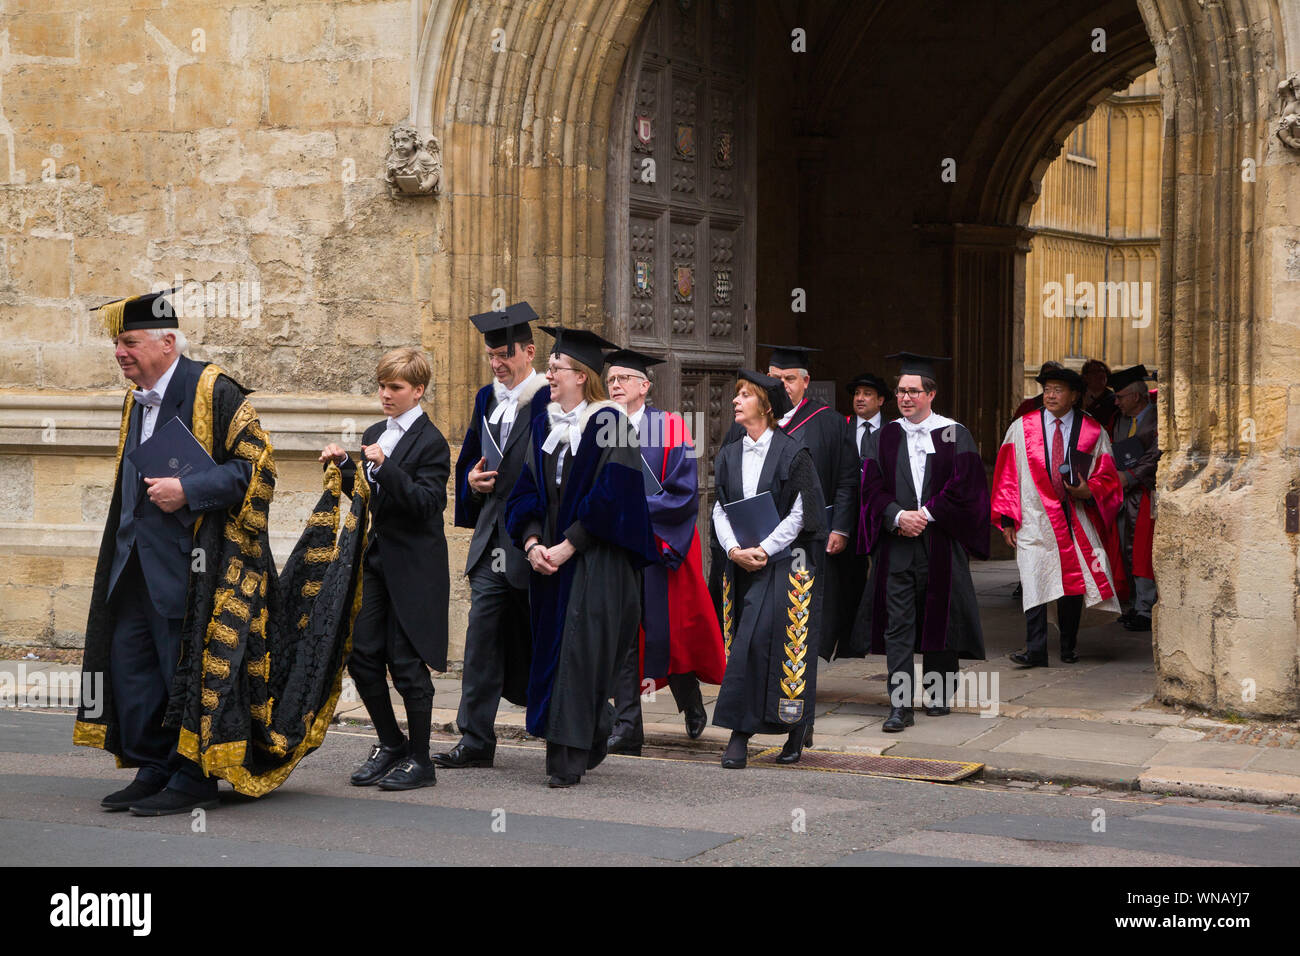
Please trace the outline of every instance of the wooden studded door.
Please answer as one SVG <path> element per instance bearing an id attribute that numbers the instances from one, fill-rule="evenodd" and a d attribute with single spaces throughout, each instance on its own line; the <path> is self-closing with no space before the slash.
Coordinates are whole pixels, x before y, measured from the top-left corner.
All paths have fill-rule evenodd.
<path id="1" fill-rule="evenodd" d="M 666 360 L 654 376 L 653 405 L 685 414 L 701 448 L 701 510 L 712 483 L 712 458 L 731 420 L 730 403 L 736 368 L 752 364 L 754 353 L 754 228 L 755 224 L 754 85 L 749 79 L 752 60 L 753 14 L 749 4 L 730 0 L 655 0 L 627 60 L 610 127 L 605 285 L 606 333 L 612 340 Z"/>

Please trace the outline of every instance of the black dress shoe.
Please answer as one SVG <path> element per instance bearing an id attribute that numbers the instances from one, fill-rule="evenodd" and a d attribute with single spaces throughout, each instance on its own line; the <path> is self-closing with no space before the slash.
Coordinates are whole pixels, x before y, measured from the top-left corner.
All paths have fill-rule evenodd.
<path id="1" fill-rule="evenodd" d="M 101 800 L 101 807 L 109 811 L 126 811 L 133 805 L 160 792 L 165 786 L 165 781 L 157 784 L 146 783 L 136 780 L 125 788 L 108 795 Z"/>
<path id="2" fill-rule="evenodd" d="M 789 735 L 779 754 L 776 758 L 777 763 L 787 765 L 797 763 L 801 756 L 806 739 L 806 728 L 798 728 Z"/>
<path id="3" fill-rule="evenodd" d="M 351 784 L 355 786 L 370 786 L 376 784 L 382 778 L 397 764 L 409 755 L 409 745 L 406 740 L 398 748 L 387 748 L 380 745 L 373 745 L 369 757 L 350 777 Z"/>
<path id="4" fill-rule="evenodd" d="M 1134 615 L 1124 626 L 1127 630 L 1135 632 L 1150 632 L 1152 629 L 1152 622 L 1150 616 L 1138 615 Z"/>
<path id="5" fill-rule="evenodd" d="M 1134 612 L 1130 610 L 1124 612 L 1118 617 L 1117 622 L 1122 625 L 1126 625 L 1134 618 Z"/>
<path id="6" fill-rule="evenodd" d="M 744 769 L 747 765 L 747 753 L 737 757 L 729 757 L 725 755 L 721 758 L 721 766 L 726 769 Z"/>
<path id="7" fill-rule="evenodd" d="M 893 707 L 882 725 L 882 731 L 890 733 L 902 732 L 906 727 L 913 726 L 915 722 L 913 709 Z"/>
<path id="8" fill-rule="evenodd" d="M 611 735 L 608 739 L 606 745 L 606 753 L 613 754 L 635 756 L 641 756 L 643 742 L 634 740 L 620 735 Z"/>
<path id="9" fill-rule="evenodd" d="M 169 788 L 164 788 L 152 796 L 143 798 L 129 807 L 131 814 L 139 816 L 159 816 L 189 813 L 196 809 L 205 809 L 217 806 L 219 802 L 215 792 L 204 796 L 200 796 Z"/>
<path id="10" fill-rule="evenodd" d="M 472 750 L 462 742 L 455 745 L 449 752 L 433 754 L 430 759 L 435 766 L 447 769 L 472 768 L 489 768 L 493 766 L 494 758 L 494 750 Z"/>
<path id="11" fill-rule="evenodd" d="M 925 710 L 926 715 L 932 717 L 945 716 L 951 713 L 950 707 L 941 705 L 928 705 Z"/>
<path id="12" fill-rule="evenodd" d="M 408 758 L 393 768 L 378 781 L 377 788 L 387 791 L 397 791 L 417 789 L 436 785 L 436 771 L 431 761 L 423 762 L 414 758 Z"/>
<path id="13" fill-rule="evenodd" d="M 693 740 L 699 738 L 705 730 L 707 723 L 707 713 L 702 709 L 698 711 L 693 711 L 688 709 L 685 713 L 685 725 L 688 738 Z"/>
<path id="14" fill-rule="evenodd" d="M 580 776 L 574 775 L 560 775 L 551 775 L 548 781 L 548 787 L 553 788 L 568 788 L 577 785 L 580 781 Z"/>
<path id="15" fill-rule="evenodd" d="M 1064 663 L 1071 664 L 1079 661 L 1078 655 L 1073 652 L 1062 652 L 1060 659 Z"/>
<path id="16" fill-rule="evenodd" d="M 1009 657 L 1011 661 L 1024 668 L 1041 667 L 1046 667 L 1050 665 L 1047 659 L 1032 658 L 1024 651 L 1010 653 Z"/>

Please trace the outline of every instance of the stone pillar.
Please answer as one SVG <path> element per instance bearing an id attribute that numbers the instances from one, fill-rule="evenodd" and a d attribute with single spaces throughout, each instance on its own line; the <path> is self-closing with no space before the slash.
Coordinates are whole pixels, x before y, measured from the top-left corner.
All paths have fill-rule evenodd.
<path id="1" fill-rule="evenodd" d="M 1293 715 L 1300 711 L 1300 681 L 1297 676 L 1297 552 L 1300 536 L 1287 525 L 1286 499 L 1300 488 L 1300 392 L 1300 342 L 1294 318 L 1300 311 L 1300 226 L 1300 158 L 1271 136 L 1276 116 L 1280 29 L 1267 2 L 1246 0 L 1203 5 L 1187 0 L 1138 0 L 1156 48 L 1165 120 L 1159 345 L 1161 360 L 1159 422 L 1162 447 L 1154 560 L 1160 599 L 1154 610 L 1158 699 L 1250 715 Z"/>

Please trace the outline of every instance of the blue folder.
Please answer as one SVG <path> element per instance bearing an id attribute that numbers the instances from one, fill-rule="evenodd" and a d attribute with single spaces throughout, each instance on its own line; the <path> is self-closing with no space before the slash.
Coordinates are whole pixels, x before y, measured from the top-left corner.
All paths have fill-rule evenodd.
<path id="1" fill-rule="evenodd" d="M 142 477 L 155 478 L 171 477 L 182 478 L 216 467 L 216 463 L 179 418 L 172 418 L 157 429 L 149 439 L 130 452 L 127 457 Z"/>
<path id="2" fill-rule="evenodd" d="M 723 508 L 738 543 L 744 548 L 756 547 L 771 534 L 781 520 L 770 492 L 763 493 L 731 503 L 724 504 Z"/>
<path id="3" fill-rule="evenodd" d="M 644 488 L 647 498 L 651 497 L 662 492 L 663 488 L 657 477 L 651 469 L 643 456 L 641 458 Z"/>
<path id="4" fill-rule="evenodd" d="M 503 453 L 492 434 L 488 420 L 485 416 L 482 420 L 481 432 L 482 440 L 481 445 L 483 456 L 486 460 L 485 470 L 491 472 L 498 471 L 503 459 Z"/>

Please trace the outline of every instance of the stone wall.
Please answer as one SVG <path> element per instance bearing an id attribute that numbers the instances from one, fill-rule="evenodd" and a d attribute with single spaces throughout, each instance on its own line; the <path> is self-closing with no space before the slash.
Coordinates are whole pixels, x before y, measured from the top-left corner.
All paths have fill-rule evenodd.
<path id="1" fill-rule="evenodd" d="M 450 358 L 432 313 L 430 289 L 442 281 L 433 264 L 443 245 L 442 207 L 437 200 L 394 200 L 381 180 L 390 127 L 411 114 L 411 72 L 419 32 L 409 0 L 169 3 L 114 0 L 9 1 L 0 13 L 0 296 L 5 333 L 0 343 L 0 475 L 8 492 L 0 506 L 0 643 L 76 645 L 81 639 L 95 555 L 110 493 L 123 381 L 90 306 L 179 278 L 204 283 L 244 283 L 246 309 L 211 302 L 203 313 L 182 318 L 192 357 L 217 362 L 250 389 L 276 448 L 279 482 L 271 519 L 275 554 L 283 561 L 320 489 L 314 449 L 382 416 L 373 395 L 375 361 L 392 346 L 422 344 L 435 362 L 435 386 L 425 407 L 446 431 Z M 464 633 L 464 588 L 453 594 L 453 635 Z M 464 564 L 463 535 L 451 529 L 453 567 Z"/>

